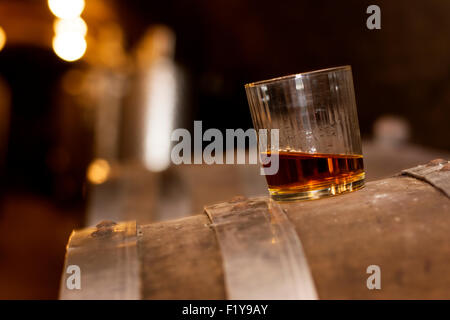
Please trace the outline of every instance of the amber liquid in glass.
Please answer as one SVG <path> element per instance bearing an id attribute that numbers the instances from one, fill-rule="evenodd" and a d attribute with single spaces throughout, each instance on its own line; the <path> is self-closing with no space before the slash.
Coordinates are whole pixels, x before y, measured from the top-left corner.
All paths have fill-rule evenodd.
<path id="1" fill-rule="evenodd" d="M 364 173 L 363 158 L 361 155 L 343 155 L 312 153 L 289 152 L 279 151 L 279 169 L 277 173 L 273 175 L 266 175 L 266 177 L 271 194 L 286 194 L 299 192 L 305 192 L 325 189 L 332 194 L 336 194 L 346 191 L 351 191 L 363 186 Z M 362 183 L 352 188 L 352 183 L 359 181 Z M 270 163 L 262 167 L 270 167 Z"/>

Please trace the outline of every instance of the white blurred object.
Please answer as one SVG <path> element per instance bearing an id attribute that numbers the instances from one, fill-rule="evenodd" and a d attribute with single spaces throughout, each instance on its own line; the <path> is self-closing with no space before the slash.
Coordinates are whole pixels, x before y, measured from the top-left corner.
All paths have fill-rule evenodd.
<path id="1" fill-rule="evenodd" d="M 171 134 L 176 125 L 176 121 L 179 116 L 180 98 L 180 74 L 178 68 L 173 59 L 175 47 L 175 35 L 171 29 L 162 25 L 157 25 L 149 28 L 135 50 L 136 74 L 135 95 L 138 99 L 128 107 L 132 108 L 127 112 L 134 113 L 132 123 L 128 129 L 129 137 L 129 144 L 137 144 L 130 148 L 127 157 L 136 158 L 150 171 L 159 172 L 167 169 L 171 163 L 170 155 L 172 143 Z"/>
<path id="2" fill-rule="evenodd" d="M 75 61 L 79 59 L 83 56 L 86 51 L 87 45 L 85 38 L 80 34 L 72 33 L 60 33 L 54 36 L 53 41 L 53 48 L 58 57 L 66 61 L 70 62 Z"/>
<path id="3" fill-rule="evenodd" d="M 50 10 L 55 16 L 59 18 L 66 19 L 74 18 L 78 16 L 83 12 L 85 5 L 85 0 L 48 0 L 48 5 Z"/>
<path id="4" fill-rule="evenodd" d="M 388 146 L 396 146 L 407 143 L 410 137 L 410 125 L 404 118 L 396 116 L 390 115 L 386 115 L 377 119 L 375 123 L 373 128 L 374 136 L 374 142 L 381 145 Z"/>
<path id="5" fill-rule="evenodd" d="M 82 37 L 86 36 L 88 29 L 86 22 L 80 17 L 74 17 L 76 18 L 66 19 L 56 19 L 53 26 L 55 34 L 68 33 L 73 33 L 79 35 L 83 36 Z"/>
<path id="6" fill-rule="evenodd" d="M 144 162 L 147 168 L 151 171 L 161 171 L 166 169 L 170 166 L 171 140 L 171 134 L 174 128 L 175 111 L 177 102 L 177 89 L 176 72 L 174 64 L 168 59 L 161 58 L 154 62 L 148 73 L 147 77 L 148 89 L 146 97 L 146 107 L 144 115 L 144 128 L 145 132 L 144 141 Z"/>

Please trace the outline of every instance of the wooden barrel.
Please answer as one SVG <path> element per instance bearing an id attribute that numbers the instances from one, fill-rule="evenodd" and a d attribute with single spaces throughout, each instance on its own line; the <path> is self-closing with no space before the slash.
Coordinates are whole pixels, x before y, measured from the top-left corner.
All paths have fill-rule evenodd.
<path id="1" fill-rule="evenodd" d="M 281 203 L 282 208 L 301 241 L 319 299 L 450 299 L 450 275 L 448 267 L 450 263 L 450 204 L 446 187 L 450 183 L 448 165 L 440 161 L 438 170 L 434 170 L 434 178 L 423 181 L 420 176 L 402 175 L 367 183 L 363 190 L 315 201 Z M 225 284 L 224 262 L 216 232 L 206 213 L 177 220 L 138 226 L 136 241 L 136 249 L 139 272 L 135 276 L 139 299 L 225 299 L 229 297 Z M 368 267 L 374 265 L 381 269 L 381 288 L 369 289 L 367 285 Z M 77 295 L 64 288 L 67 275 L 63 274 L 61 298 L 85 298 L 90 287 L 87 282 Z M 70 259 L 70 251 L 65 265 L 77 263 L 82 270 L 89 267 L 82 260 Z M 98 245 L 93 252 L 97 257 L 102 254 Z M 96 284 L 97 297 L 102 288 Z M 90 235 L 99 231 L 88 230 Z"/>

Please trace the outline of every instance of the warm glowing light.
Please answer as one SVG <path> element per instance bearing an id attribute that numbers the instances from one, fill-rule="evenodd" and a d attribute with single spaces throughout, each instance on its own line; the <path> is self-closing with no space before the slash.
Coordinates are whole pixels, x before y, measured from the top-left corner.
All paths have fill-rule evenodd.
<path id="1" fill-rule="evenodd" d="M 145 118 L 145 142 L 144 150 L 145 164 L 148 169 L 152 171 L 162 171 L 170 166 L 171 135 L 173 128 L 173 121 L 176 104 L 176 84 L 175 71 L 170 62 L 163 59 L 162 61 L 154 64 L 148 77 L 147 108 Z"/>
<path id="2" fill-rule="evenodd" d="M 85 0 L 48 0 L 48 5 L 52 13 L 59 18 L 65 19 L 69 19 L 78 17 L 83 11 L 85 6 Z"/>
<path id="3" fill-rule="evenodd" d="M 0 27 L 0 50 L 2 50 L 6 42 L 6 35 L 2 27 Z"/>
<path id="4" fill-rule="evenodd" d="M 102 159 L 96 159 L 91 162 L 91 163 L 88 168 L 87 173 L 87 177 L 90 182 L 94 184 L 100 184 L 105 182 L 108 178 L 110 174 L 111 169 L 109 164 L 106 160 Z"/>
<path id="5" fill-rule="evenodd" d="M 87 25 L 84 20 L 80 17 L 75 17 L 77 18 L 67 19 L 56 19 L 54 23 L 54 30 L 55 34 L 69 33 L 73 33 L 77 35 L 84 36 L 82 37 L 86 36 L 88 30 Z"/>
<path id="6" fill-rule="evenodd" d="M 69 32 L 65 33 L 57 33 L 53 39 L 53 48 L 56 54 L 62 59 L 69 62 L 77 60 L 81 58 L 84 54 L 87 48 L 87 44 L 84 36 L 74 33 Z"/>

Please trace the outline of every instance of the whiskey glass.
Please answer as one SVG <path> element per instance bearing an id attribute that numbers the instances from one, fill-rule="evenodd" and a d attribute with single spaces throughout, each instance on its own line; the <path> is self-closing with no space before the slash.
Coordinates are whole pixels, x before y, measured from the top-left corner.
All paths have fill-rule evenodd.
<path id="1" fill-rule="evenodd" d="M 271 144 L 261 151 L 261 143 L 259 152 L 266 156 L 278 156 L 279 165 L 277 173 L 266 176 L 269 191 L 272 198 L 278 201 L 303 200 L 317 199 L 363 188 L 365 177 L 361 142 L 352 77 L 352 71 L 350 65 L 331 68 L 297 74 L 246 84 L 245 88 L 254 126 L 258 133 L 262 129 L 278 129 L 279 139 L 277 150 Z M 269 165 L 265 162 L 263 169 Z M 261 139 L 260 132 L 257 137 Z"/>

